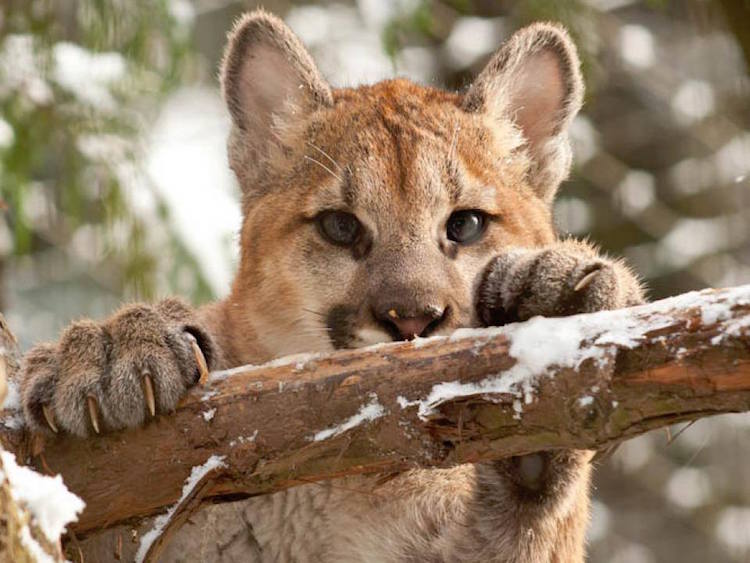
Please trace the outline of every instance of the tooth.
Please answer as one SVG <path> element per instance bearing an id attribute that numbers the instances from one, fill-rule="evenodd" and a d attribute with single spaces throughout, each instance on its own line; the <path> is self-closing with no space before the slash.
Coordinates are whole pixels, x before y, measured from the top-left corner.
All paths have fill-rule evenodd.
<path id="1" fill-rule="evenodd" d="M 150 374 L 146 372 L 143 375 L 143 386 L 144 396 L 150 413 L 152 417 L 155 416 L 155 399 L 152 380 Z"/>
<path id="2" fill-rule="evenodd" d="M 42 407 L 43 414 L 47 423 L 53 432 L 57 433 L 58 429 L 55 423 L 54 418 L 53 412 L 49 406 L 45 404 Z"/>
<path id="3" fill-rule="evenodd" d="M 94 397 L 88 395 L 87 402 L 88 410 L 92 425 L 96 433 L 99 434 L 100 432 L 98 417 L 98 409 L 96 401 Z"/>
<path id="4" fill-rule="evenodd" d="M 208 380 L 209 376 L 209 372 L 206 360 L 203 353 L 195 339 L 193 338 L 191 341 L 191 345 L 194 355 L 196 362 L 197 362 L 200 374 L 199 383 L 204 385 Z"/>
<path id="5" fill-rule="evenodd" d="M 586 275 L 578 282 L 574 288 L 575 293 L 576 292 L 580 291 L 589 285 L 593 280 L 599 272 L 599 270 L 594 270 Z"/>

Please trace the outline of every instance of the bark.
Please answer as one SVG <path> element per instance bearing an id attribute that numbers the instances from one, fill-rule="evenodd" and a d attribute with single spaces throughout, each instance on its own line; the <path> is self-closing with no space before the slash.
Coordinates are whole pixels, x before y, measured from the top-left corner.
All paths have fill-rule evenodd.
<path id="1" fill-rule="evenodd" d="M 68 488 L 86 500 L 87 507 L 74 530 L 78 538 L 120 524 L 132 524 L 176 506 L 167 528 L 183 520 L 203 502 L 218 502 L 278 491 L 295 485 L 357 473 L 396 473 L 415 467 L 432 467 L 499 458 L 555 448 L 603 448 L 655 428 L 714 414 L 750 410 L 750 286 L 724 290 L 709 290 L 623 311 L 605 312 L 562 319 L 537 319 L 501 328 L 461 331 L 452 336 L 378 346 L 362 350 L 293 358 L 214 374 L 206 386 L 192 390 L 174 414 L 157 417 L 141 428 L 83 440 L 63 435 L 35 446 L 18 431 L 2 430 L 3 443 L 32 456 L 32 463 L 48 472 L 61 473 Z M 192 488 L 182 488 L 192 470 L 213 456 L 221 456 L 223 466 L 206 473 Z M 146 558 L 154 558 L 161 544 L 157 540 Z"/>

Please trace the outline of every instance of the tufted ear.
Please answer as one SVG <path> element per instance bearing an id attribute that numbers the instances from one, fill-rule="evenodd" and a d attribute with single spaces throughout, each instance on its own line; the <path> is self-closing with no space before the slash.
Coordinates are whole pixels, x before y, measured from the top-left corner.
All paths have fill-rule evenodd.
<path id="1" fill-rule="evenodd" d="M 471 112 L 485 112 L 498 119 L 511 119 L 524 137 L 531 161 L 530 181 L 538 196 L 550 203 L 560 183 L 568 174 L 571 162 L 571 151 L 567 136 L 567 128 L 581 107 L 584 88 L 580 72 L 580 62 L 575 47 L 564 28 L 550 23 L 538 23 L 522 29 L 514 34 L 494 55 L 464 96 L 463 108 Z"/>
<path id="2" fill-rule="evenodd" d="M 262 10 L 255 10 L 240 18 L 230 33 L 223 60 L 221 75 L 223 94 L 233 121 L 233 128 L 229 144 L 230 164 L 241 180 L 266 157 L 271 146 L 277 143 L 278 129 L 294 119 L 299 119 L 321 106 L 333 105 L 331 89 L 319 72 L 307 50 L 282 20 Z"/>

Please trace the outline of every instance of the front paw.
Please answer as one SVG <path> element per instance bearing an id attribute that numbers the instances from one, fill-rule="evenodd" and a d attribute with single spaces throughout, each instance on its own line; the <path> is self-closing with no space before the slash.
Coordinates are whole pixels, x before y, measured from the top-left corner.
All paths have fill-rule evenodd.
<path id="1" fill-rule="evenodd" d="M 498 326 L 528 319 L 537 315 L 555 317 L 606 310 L 610 310 L 643 303 L 643 297 L 639 282 L 626 266 L 598 255 L 592 247 L 583 242 L 568 240 L 543 249 L 515 249 L 498 256 L 492 260 L 486 269 L 478 291 L 477 310 L 481 322 L 486 326 Z"/>
<path id="2" fill-rule="evenodd" d="M 194 320 L 192 310 L 177 300 L 165 300 L 155 306 L 137 305 L 127 307 L 105 322 L 81 321 L 73 324 L 65 330 L 59 343 L 39 345 L 28 352 L 23 361 L 20 377 L 22 402 L 28 425 L 36 431 L 64 431 L 81 436 L 139 425 L 149 416 L 173 410 L 188 388 L 195 384 L 215 360 L 216 352 L 209 334 Z"/>
<path id="3" fill-rule="evenodd" d="M 545 501 L 554 500 L 564 493 L 581 475 L 582 471 L 586 471 L 593 454 L 589 451 L 579 450 L 560 450 L 558 451 L 544 451 L 526 455 L 513 457 L 491 462 L 490 467 L 504 479 L 509 492 L 513 493 L 517 501 Z"/>

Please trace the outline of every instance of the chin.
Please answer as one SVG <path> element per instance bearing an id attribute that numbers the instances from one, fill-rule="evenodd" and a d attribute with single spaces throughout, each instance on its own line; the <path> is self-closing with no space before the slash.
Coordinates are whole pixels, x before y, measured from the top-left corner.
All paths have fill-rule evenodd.
<path id="1" fill-rule="evenodd" d="M 356 331 L 350 345 L 347 347 L 353 349 L 364 348 L 373 345 L 390 342 L 394 341 L 390 334 L 380 328 L 372 327 L 365 327 Z"/>

